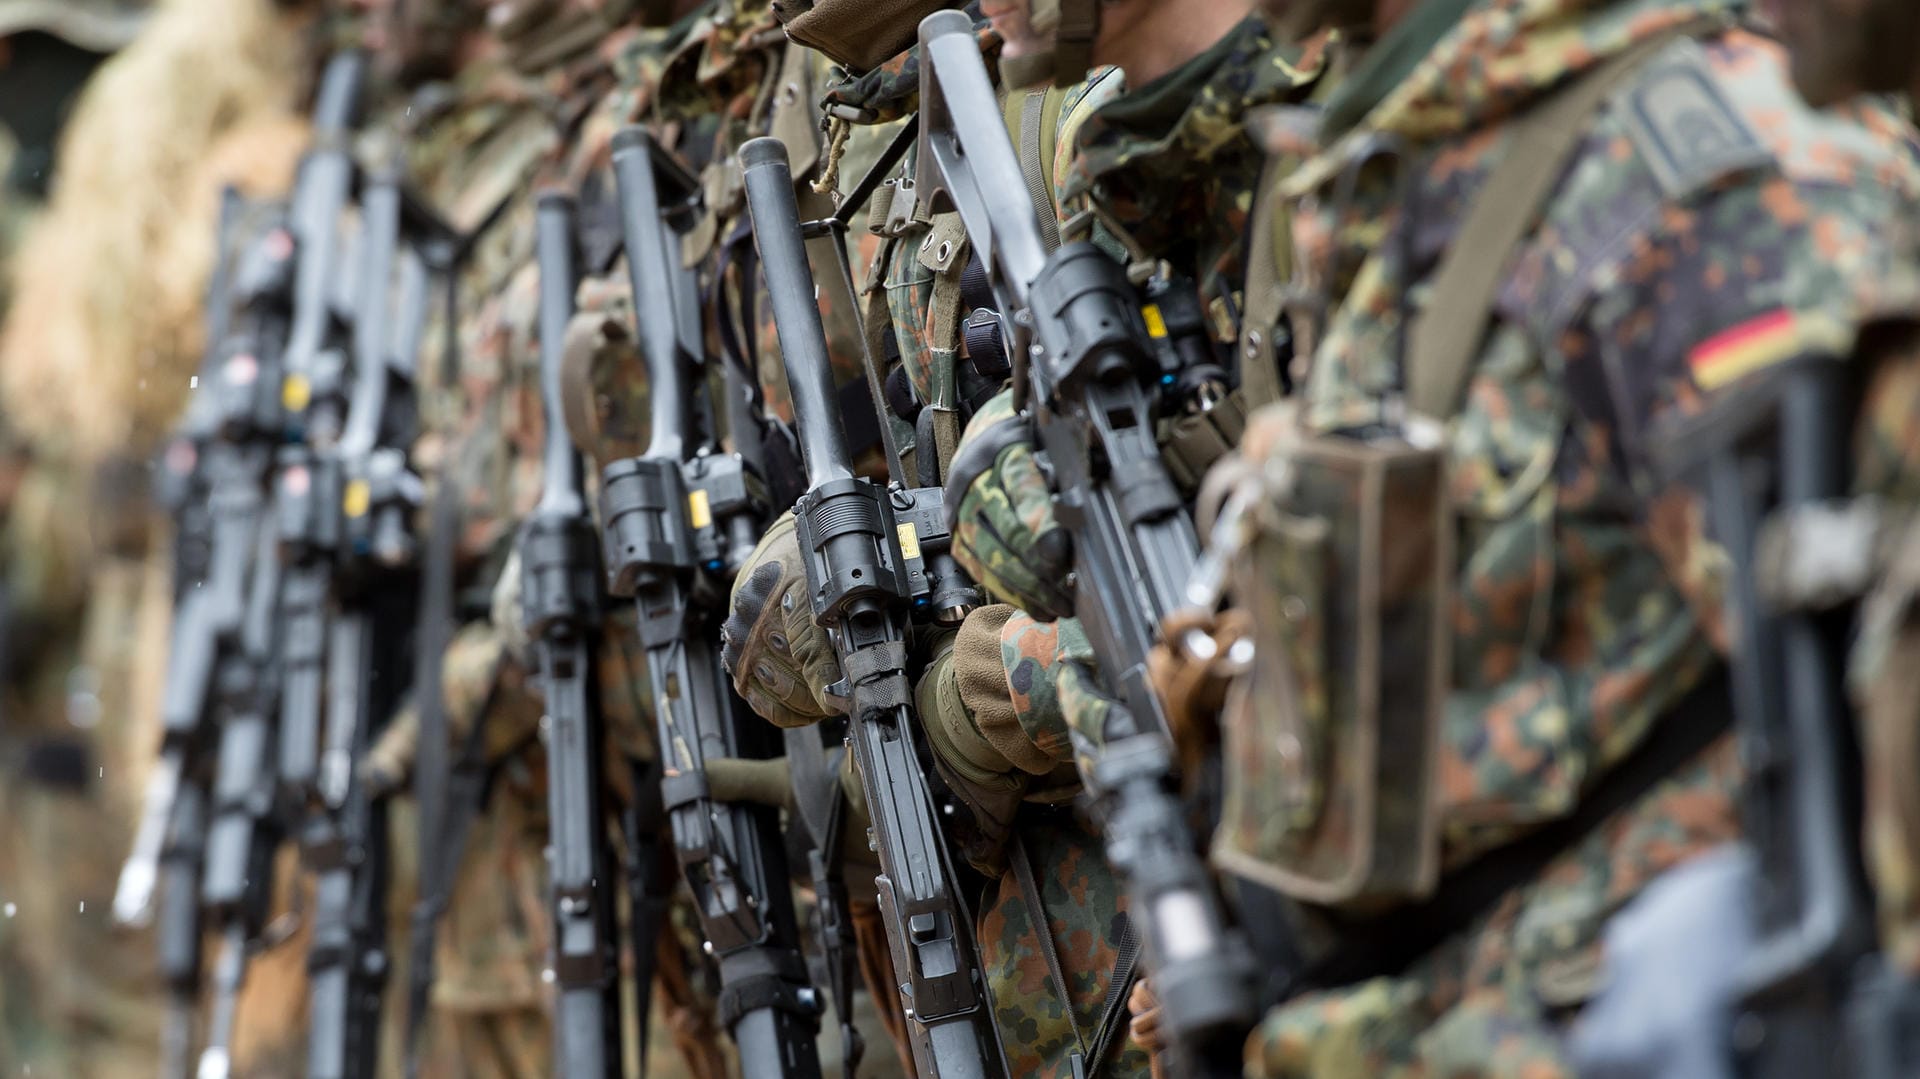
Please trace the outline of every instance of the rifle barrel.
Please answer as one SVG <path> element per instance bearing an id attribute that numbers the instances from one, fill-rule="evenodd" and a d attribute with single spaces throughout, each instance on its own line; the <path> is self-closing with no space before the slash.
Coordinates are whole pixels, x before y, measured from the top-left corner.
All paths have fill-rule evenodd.
<path id="1" fill-rule="evenodd" d="M 780 338 L 796 414 L 808 417 L 798 433 L 811 487 L 854 476 L 853 467 L 825 343 L 825 333 L 810 275 L 767 274 L 769 301 L 777 324 L 782 328 Z M 764 266 L 809 266 L 786 149 L 778 139 L 765 137 L 750 141 L 739 151 L 753 213 L 754 237 Z"/>

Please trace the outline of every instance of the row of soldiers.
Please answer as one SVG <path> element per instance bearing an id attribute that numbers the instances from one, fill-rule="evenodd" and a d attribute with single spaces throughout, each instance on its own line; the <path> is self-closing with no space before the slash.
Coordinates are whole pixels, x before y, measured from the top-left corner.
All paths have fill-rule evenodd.
<path id="1" fill-rule="evenodd" d="M 1920 14 L 1893 0 L 1755 7 L 1735 0 L 874 0 L 414 3 L 305 10 L 315 71 L 310 140 L 292 184 L 225 198 L 192 400 L 156 466 L 170 617 L 158 760 L 113 913 L 152 930 L 171 1002 L 163 1074 L 616 1074 L 675 1051 L 689 1073 L 965 1076 L 1904 1075 L 1915 1070 L 1913 662 L 1907 598 L 1920 142 L 1892 93 L 1909 92 Z"/>

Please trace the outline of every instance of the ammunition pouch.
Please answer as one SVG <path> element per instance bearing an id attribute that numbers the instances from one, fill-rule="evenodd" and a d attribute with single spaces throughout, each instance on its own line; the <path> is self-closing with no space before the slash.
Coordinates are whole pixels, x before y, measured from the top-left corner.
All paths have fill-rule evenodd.
<path id="1" fill-rule="evenodd" d="M 1247 427 L 1247 396 L 1237 387 L 1207 410 L 1182 413 L 1161 422 L 1160 439 L 1169 473 L 1183 491 L 1192 492 L 1198 489 L 1208 469 L 1238 446 Z"/>
<path id="2" fill-rule="evenodd" d="M 1225 804 L 1212 855 L 1217 867 L 1299 899 L 1331 905 L 1416 899 L 1432 889 L 1440 866 L 1436 793 L 1439 729 L 1450 666 L 1446 618 L 1453 571 L 1452 530 L 1438 430 L 1418 441 L 1305 432 L 1288 404 L 1259 417 L 1232 493 L 1251 509 L 1228 573 L 1239 605 L 1249 618 L 1256 660 L 1227 698 L 1223 720 Z"/>

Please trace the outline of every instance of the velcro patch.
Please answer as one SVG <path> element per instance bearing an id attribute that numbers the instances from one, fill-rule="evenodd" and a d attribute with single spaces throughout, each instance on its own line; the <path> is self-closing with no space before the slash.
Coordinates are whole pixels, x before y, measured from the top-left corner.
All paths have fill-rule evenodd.
<path id="1" fill-rule="evenodd" d="M 1708 65 L 1701 45 L 1687 38 L 1662 51 L 1626 88 L 1617 104 L 1630 138 L 1669 199 L 1680 199 L 1720 179 L 1764 165 L 1773 159 L 1770 151 L 1746 118 L 1733 107 Z"/>

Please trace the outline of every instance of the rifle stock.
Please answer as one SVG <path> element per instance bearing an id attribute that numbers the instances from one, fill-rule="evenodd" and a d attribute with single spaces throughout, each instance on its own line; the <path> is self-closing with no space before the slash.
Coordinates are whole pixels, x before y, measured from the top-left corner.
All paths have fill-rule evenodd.
<path id="1" fill-rule="evenodd" d="M 663 154 L 643 128 L 627 128 L 615 136 L 614 159 L 637 322 L 643 339 L 652 411 L 649 444 L 641 457 L 609 464 L 601 485 L 610 573 L 615 591 L 633 595 L 650 673 L 662 760 L 660 787 L 675 854 L 721 973 L 721 1013 L 739 1048 L 745 1071 L 756 1076 L 817 1077 L 818 1004 L 801 955 L 777 807 L 716 800 L 708 787 L 709 758 L 766 758 L 775 742 L 734 691 L 717 648 L 717 628 L 740 545 L 729 537 L 764 520 L 766 506 L 740 456 L 719 453 L 695 422 L 698 336 L 687 337 L 682 301 L 694 291 L 674 257 L 678 239 L 662 219 L 661 175 L 677 180 L 682 196 L 698 188 L 658 160 Z"/>

